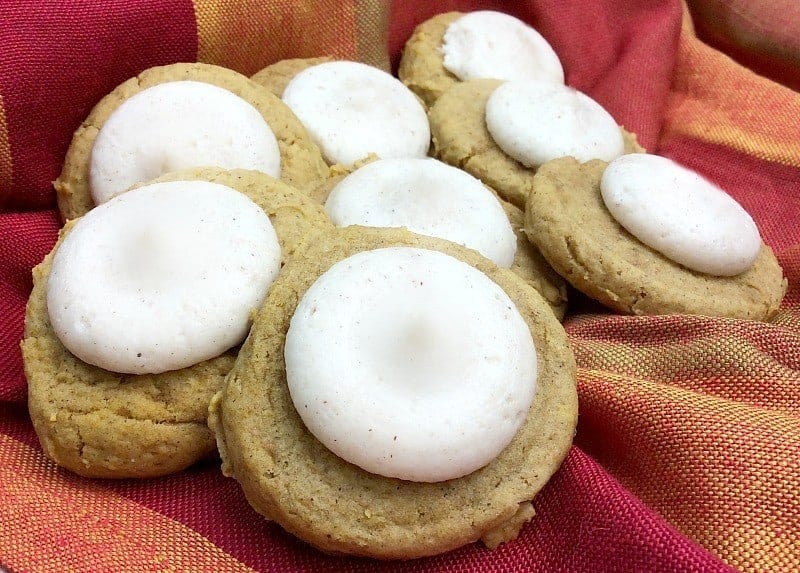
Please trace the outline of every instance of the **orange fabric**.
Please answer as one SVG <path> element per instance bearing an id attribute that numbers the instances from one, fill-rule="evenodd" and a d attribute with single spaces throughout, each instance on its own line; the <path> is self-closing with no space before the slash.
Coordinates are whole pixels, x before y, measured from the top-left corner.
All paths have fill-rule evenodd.
<path id="1" fill-rule="evenodd" d="M 800 128 L 800 94 L 754 74 L 725 55 L 714 50 L 688 34 L 682 34 L 680 41 L 673 85 L 664 115 L 663 136 L 680 135 L 732 148 L 762 160 L 800 167 L 800 139 L 797 135 Z"/>
<path id="2" fill-rule="evenodd" d="M 786 349 L 800 348 L 800 313 L 783 313 L 785 329 L 734 320 L 681 317 L 620 318 L 585 321 L 570 327 L 578 360 L 582 416 L 578 440 L 589 448 L 619 480 L 686 534 L 743 571 L 791 571 L 800 569 L 800 513 L 785 508 L 800 509 L 800 404 L 797 400 L 797 389 L 800 385 L 800 363 L 781 363 Z"/>
<path id="3" fill-rule="evenodd" d="M 580 2 L 463 0 L 405 2 L 380 0 L 278 2 L 250 0 L 110 0 L 46 5 L 32 0 L 8 0 L 0 7 L 0 106 L 0 566 L 15 571 L 250 571 L 679 571 L 800 571 L 800 99 L 790 57 L 777 64 L 775 53 L 796 53 L 797 3 L 780 0 L 689 0 L 699 37 L 686 22 L 682 34 L 677 1 L 584 0 Z M 438 12 L 483 8 L 506 10 L 537 26 L 561 56 L 570 82 L 591 94 L 643 139 L 650 151 L 673 157 L 722 185 L 753 214 L 766 242 L 773 247 L 789 280 L 789 292 L 772 323 L 697 317 L 624 317 L 574 296 L 565 324 L 579 365 L 580 420 L 574 448 L 561 470 L 534 502 L 537 515 L 516 540 L 491 553 L 476 544 L 426 561 L 386 564 L 321 555 L 265 521 L 250 508 L 237 485 L 210 463 L 162 480 L 107 482 L 83 479 L 55 467 L 42 454 L 24 409 L 25 384 L 18 347 L 31 269 L 53 245 L 58 227 L 51 188 L 72 133 L 97 100 L 119 83 L 150 65 L 198 59 L 250 73 L 281 58 L 328 54 L 386 65 L 386 37 L 394 63 L 415 24 Z M 757 45 L 780 47 L 758 53 Z M 734 35 L 729 25 L 752 35 Z M 718 47 L 737 47 L 726 55 Z"/>
<path id="4" fill-rule="evenodd" d="M 0 563 L 13 556 L 14 571 L 36 571 L 40 573 L 72 571 L 216 571 L 222 573 L 242 573 L 253 571 L 189 528 L 107 489 L 103 483 L 81 479 L 42 461 L 41 452 L 0 434 L 0 500 L 0 522 L 3 526 L 0 536 Z"/>
<path id="5" fill-rule="evenodd" d="M 272 62 L 291 57 L 314 57 L 321 54 L 320 47 L 325 46 L 325 53 L 339 58 L 360 60 L 377 65 L 385 64 L 385 29 L 374 25 L 378 23 L 375 14 L 386 14 L 385 10 L 375 9 L 367 2 L 363 8 L 356 3 L 335 1 L 265 2 L 258 0 L 194 0 L 198 39 L 197 60 L 228 67 L 250 76 L 263 67 L 265 62 Z"/>

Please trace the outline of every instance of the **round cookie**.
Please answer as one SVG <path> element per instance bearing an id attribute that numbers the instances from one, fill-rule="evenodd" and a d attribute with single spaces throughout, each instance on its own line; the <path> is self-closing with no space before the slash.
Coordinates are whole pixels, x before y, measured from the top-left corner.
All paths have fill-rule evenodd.
<path id="1" fill-rule="evenodd" d="M 214 452 L 214 439 L 206 424 L 208 404 L 234 363 L 236 349 L 189 367 L 156 375 L 128 375 L 108 371 L 81 361 L 67 351 L 55 334 L 49 318 L 46 299 L 47 282 L 54 254 L 74 224 L 71 220 L 66 224 L 54 249 L 33 271 L 34 287 L 27 305 L 22 352 L 28 385 L 28 405 L 34 427 L 44 450 L 56 463 L 84 476 L 115 478 L 160 476 L 178 471 Z M 294 189 L 260 172 L 200 168 L 166 175 L 155 181 L 205 180 L 227 185 L 245 194 L 267 212 L 277 233 L 284 261 L 292 253 L 306 232 L 329 224 L 323 209 L 315 202 Z"/>
<path id="2" fill-rule="evenodd" d="M 690 270 L 648 247 L 625 230 L 612 216 L 604 204 L 600 190 L 600 181 L 607 164 L 599 159 L 582 164 L 571 158 L 562 158 L 547 163 L 538 169 L 527 204 L 525 220 L 525 232 L 557 272 L 579 290 L 616 311 L 633 314 L 662 314 L 681 313 L 761 320 L 769 319 L 777 310 L 787 287 L 782 271 L 770 248 L 763 244 L 752 268 L 738 275 L 730 277 L 711 276 Z"/>
<path id="3" fill-rule="evenodd" d="M 489 189 L 497 198 L 507 215 L 517 239 L 517 247 L 513 263 L 510 269 L 534 288 L 548 303 L 559 320 L 563 320 L 567 309 L 567 292 L 566 283 L 563 278 L 556 273 L 533 244 L 528 240 L 524 233 L 524 214 L 522 210 L 498 196 L 490 187 Z M 377 158 L 373 155 L 349 169 L 341 166 L 332 167 L 332 177 L 308 192 L 313 198 L 324 204 L 333 188 L 346 176 L 367 163 Z"/>
<path id="4" fill-rule="evenodd" d="M 577 419 L 575 363 L 564 331 L 543 299 L 515 275 L 473 252 L 443 240 L 415 235 L 401 229 L 348 228 L 309 237 L 306 244 L 286 266 L 255 319 L 254 326 L 222 391 L 212 402 L 209 421 L 216 434 L 225 473 L 238 479 L 250 503 L 267 518 L 276 521 L 285 529 L 326 552 L 353 554 L 387 559 L 419 557 L 443 552 L 480 539 L 491 547 L 516 537 L 522 525 L 534 515 L 531 500 L 561 463 L 569 448 Z M 539 389 L 522 428 L 498 457 L 482 468 L 464 477 L 436 483 L 412 482 L 371 474 L 337 457 L 311 435 L 293 406 L 286 382 L 283 349 L 286 332 L 298 301 L 320 275 L 339 261 L 358 252 L 390 246 L 410 246 L 441 251 L 476 267 L 505 290 L 530 328 L 537 351 Z"/>
<path id="5" fill-rule="evenodd" d="M 321 63 L 333 61 L 332 57 L 324 56 L 313 58 L 298 58 L 281 60 L 264 68 L 252 76 L 250 79 L 266 88 L 276 96 L 280 98 L 291 79 L 300 72 L 308 68 Z"/>
<path id="6" fill-rule="evenodd" d="M 505 199 L 524 210 L 526 199 L 532 188 L 535 170 L 526 167 L 503 152 L 490 136 L 484 117 L 485 104 L 493 92 L 503 81 L 491 79 L 483 79 L 457 83 L 439 98 L 429 111 L 429 119 L 435 156 L 445 162 L 463 169 L 493 188 Z M 645 151 L 636 140 L 636 136 L 621 127 L 625 146 L 625 153 L 640 153 Z"/>
<path id="7" fill-rule="evenodd" d="M 208 83 L 224 88 L 242 98 L 256 108 L 273 131 L 278 142 L 281 159 L 281 180 L 299 189 L 315 184 L 327 176 L 327 169 L 318 147 L 310 140 L 305 129 L 290 110 L 279 99 L 246 77 L 231 70 L 213 65 L 198 63 L 179 63 L 149 69 L 121 84 L 97 104 L 75 133 L 67 153 L 62 171 L 55 183 L 59 209 L 64 220 L 80 216 L 94 207 L 89 185 L 89 167 L 93 145 L 100 129 L 117 107 L 124 101 L 147 88 L 170 81 L 190 80 Z"/>

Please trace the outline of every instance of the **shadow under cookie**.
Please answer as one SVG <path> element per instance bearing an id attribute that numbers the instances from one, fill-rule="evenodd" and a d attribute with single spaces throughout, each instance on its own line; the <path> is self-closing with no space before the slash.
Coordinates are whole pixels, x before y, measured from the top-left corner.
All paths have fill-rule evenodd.
<path id="1" fill-rule="evenodd" d="M 49 318 L 46 291 L 54 254 L 77 220 L 67 223 L 55 248 L 33 272 L 34 286 L 27 305 L 22 351 L 28 386 L 28 405 L 34 427 L 44 450 L 55 462 L 83 476 L 108 478 L 155 477 L 179 471 L 214 452 L 214 439 L 206 423 L 208 406 L 213 395 L 222 388 L 224 378 L 233 364 L 237 349 L 186 368 L 152 375 L 133 375 L 111 372 L 81 361 L 67 350 L 55 334 Z M 246 195 L 267 213 L 276 231 L 284 260 L 289 257 L 305 234 L 313 229 L 329 225 L 326 215 L 319 205 L 298 191 L 260 172 L 240 170 L 226 171 L 214 168 L 200 168 L 170 174 L 150 183 L 187 180 L 210 181 L 226 185 Z"/>
<path id="2" fill-rule="evenodd" d="M 323 551 L 393 559 L 434 555 L 480 539 L 492 547 L 516 537 L 522 525 L 534 515 L 530 501 L 556 470 L 569 449 L 577 419 L 577 400 L 574 359 L 564 331 L 541 296 L 515 275 L 467 249 L 439 239 L 415 235 L 399 229 L 347 228 L 310 237 L 274 284 L 266 303 L 260 310 L 223 391 L 212 402 L 209 421 L 216 434 L 223 462 L 223 471 L 239 481 L 249 502 L 264 516 Z M 539 368 L 538 389 L 524 424 L 508 446 L 488 465 L 463 477 L 435 483 L 413 482 L 372 474 L 337 457 L 309 432 L 296 410 L 288 390 L 283 353 L 286 333 L 299 300 L 319 276 L 339 261 L 362 251 L 395 246 L 410 246 L 441 251 L 475 267 L 504 289 L 516 306 L 534 338 Z"/>
<path id="3" fill-rule="evenodd" d="M 213 65 L 198 63 L 180 63 L 148 69 L 121 84 L 99 102 L 75 133 L 67 153 L 62 171 L 55 183 L 59 209 L 64 220 L 72 219 L 83 215 L 95 206 L 90 189 L 90 163 L 93 146 L 100 129 L 121 103 L 148 88 L 167 82 L 189 80 L 207 83 L 223 88 L 242 98 L 258 111 L 274 133 L 279 148 L 281 163 L 281 180 L 299 189 L 315 184 L 327 176 L 327 169 L 319 149 L 309 138 L 305 129 L 288 107 L 266 89 L 237 72 Z"/>
<path id="4" fill-rule="evenodd" d="M 525 232 L 556 271 L 576 288 L 612 309 L 629 314 L 665 314 L 680 313 L 760 320 L 768 320 L 777 310 L 788 286 L 771 248 L 763 244 L 754 264 L 745 272 L 732 277 L 713 276 L 690 270 L 648 247 L 624 229 L 612 216 L 604 204 L 600 190 L 600 181 L 607 164 L 599 159 L 582 164 L 571 158 L 564 158 L 545 163 L 536 174 L 526 208 Z"/>

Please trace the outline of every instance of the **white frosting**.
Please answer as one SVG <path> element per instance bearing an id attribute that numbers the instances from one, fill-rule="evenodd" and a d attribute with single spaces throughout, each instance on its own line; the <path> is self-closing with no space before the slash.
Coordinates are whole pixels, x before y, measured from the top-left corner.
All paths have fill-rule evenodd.
<path id="1" fill-rule="evenodd" d="M 426 112 L 412 92 L 397 79 L 383 71 L 361 63 L 346 61 L 335 61 L 320 64 L 303 70 L 292 79 L 284 91 L 282 99 L 299 118 L 329 163 L 352 164 L 373 152 L 382 158 L 425 157 L 431 140 Z"/>
<path id="2" fill-rule="evenodd" d="M 434 482 L 463 476 L 489 463 L 506 447 L 525 420 L 536 390 L 537 363 L 535 347 L 529 329 L 507 294 L 483 273 L 461 261 L 438 252 L 406 247 L 394 247 L 362 252 L 337 263 L 313 284 L 302 298 L 291 321 L 285 344 L 286 375 L 293 403 L 310 432 L 335 454 L 369 472 L 408 480 Z"/>
<path id="3" fill-rule="evenodd" d="M 381 160 L 365 165 L 343 179 L 331 192 L 325 206 L 331 220 L 338 226 L 359 225 L 379 227 L 404 227 L 416 233 L 443 238 L 474 249 L 506 269 L 513 264 L 517 240 L 507 217 L 497 198 L 477 179 L 461 170 L 432 159 L 405 158 Z"/>
<path id="4" fill-rule="evenodd" d="M 753 264 L 761 248 L 761 241 L 758 229 L 749 214 L 732 198 L 721 189 L 698 174 L 666 158 L 654 155 L 632 154 L 620 157 L 608 165 L 601 179 L 601 191 L 604 202 L 614 218 L 627 230 L 642 242 L 671 259 L 695 271 L 720 276 L 732 276 L 745 271 Z"/>
<path id="5" fill-rule="evenodd" d="M 153 184 L 129 191 L 93 209 L 76 223 L 56 252 L 47 285 L 48 313 L 56 334 L 68 350 L 82 360 L 111 371 L 136 374 L 155 373 L 182 368 L 213 357 L 243 341 L 249 326 L 249 311 L 259 306 L 279 269 L 281 254 L 275 232 L 267 215 L 246 196 L 226 186 L 203 181 L 179 181 Z"/>
<path id="6" fill-rule="evenodd" d="M 482 78 L 493 78 L 505 80 L 542 80 L 564 84 L 564 72 L 559 58 L 548 42 L 535 30 L 520 20 L 504 13 L 492 11 L 476 11 L 464 15 L 449 25 L 444 35 L 442 47 L 445 68 L 463 81 Z"/>
<path id="7" fill-rule="evenodd" d="M 570 155 L 581 162 L 593 159 L 613 160 L 624 152 L 624 143 L 621 130 L 611 115 L 587 95 L 567 86 L 537 81 L 508 82 L 498 87 L 488 99 L 485 112 L 487 128 L 497 145 L 507 154 L 528 167 L 536 167 L 550 160 Z"/>
<path id="8" fill-rule="evenodd" d="M 281 166 L 279 149 L 275 136 L 261 114 L 249 103 L 226 89 L 207 83 L 195 81 L 176 81 L 159 84 L 146 89 L 123 101 L 102 126 L 92 147 L 90 169 L 90 188 L 95 204 L 101 204 L 137 183 L 148 181 L 168 172 L 191 167 L 215 166 L 227 169 L 237 168 L 257 170 L 279 178 Z"/>

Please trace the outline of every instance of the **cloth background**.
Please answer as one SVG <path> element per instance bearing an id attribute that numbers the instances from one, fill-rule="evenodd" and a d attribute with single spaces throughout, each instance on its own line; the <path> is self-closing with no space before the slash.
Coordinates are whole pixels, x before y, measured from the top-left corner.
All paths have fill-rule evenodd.
<path id="1" fill-rule="evenodd" d="M 800 94 L 800 5 L 794 0 L 688 0 L 692 21 L 677 0 L 394 1 L 160 0 L 84 0 L 77 2 L 5 0 L 0 4 L 0 567 L 12 571 L 461 571 L 800 571 Z M 416 24 L 441 11 L 498 8 L 530 22 L 549 40 L 563 61 L 568 83 L 597 99 L 650 150 L 676 159 L 723 186 L 753 215 L 766 242 L 773 247 L 790 282 L 786 299 L 773 323 L 682 316 L 628 317 L 615 315 L 576 295 L 565 324 L 579 364 L 580 419 L 575 444 L 563 466 L 534 502 L 537 514 L 517 540 L 491 552 L 476 544 L 435 558 L 390 564 L 321 555 L 259 517 L 247 504 L 235 481 L 223 477 L 215 463 L 201 464 L 179 474 L 151 481 L 79 479 L 44 458 L 26 412 L 26 389 L 19 348 L 31 269 L 54 244 L 59 225 L 52 186 L 74 129 L 103 95 L 145 67 L 179 61 L 206 61 L 249 74 L 280 58 L 327 54 L 396 67 L 402 45 Z"/>

